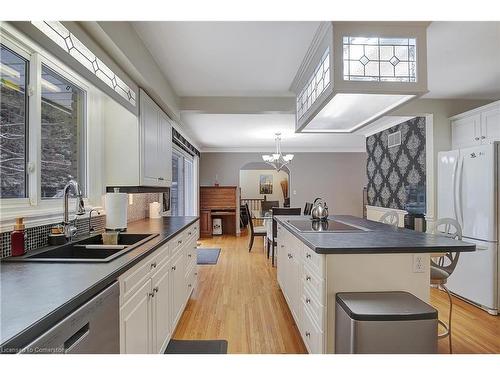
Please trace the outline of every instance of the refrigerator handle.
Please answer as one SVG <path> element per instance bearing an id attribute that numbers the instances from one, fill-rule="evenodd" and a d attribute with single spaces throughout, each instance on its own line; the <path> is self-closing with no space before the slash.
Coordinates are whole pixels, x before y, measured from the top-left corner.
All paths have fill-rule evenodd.
<path id="1" fill-rule="evenodd" d="M 463 217 L 462 196 L 462 185 L 463 169 L 464 161 L 463 163 L 463 158 L 460 158 L 458 170 L 458 174 L 457 179 L 458 180 L 457 187 L 456 201 L 457 205 L 457 213 L 456 211 L 457 220 L 463 229 Z"/>
<path id="2" fill-rule="evenodd" d="M 457 189 L 457 182 L 456 184 L 458 168 L 459 160 L 459 158 L 458 157 L 456 161 L 454 164 L 454 168 L 452 176 L 453 176 L 452 190 L 453 198 L 453 211 L 454 217 L 458 222 L 458 218 L 457 199 L 458 199 L 456 191 Z"/>

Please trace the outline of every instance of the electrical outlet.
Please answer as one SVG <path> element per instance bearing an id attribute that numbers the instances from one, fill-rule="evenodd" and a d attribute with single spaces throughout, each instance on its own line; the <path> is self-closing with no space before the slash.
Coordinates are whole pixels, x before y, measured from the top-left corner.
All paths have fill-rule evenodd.
<path id="1" fill-rule="evenodd" d="M 414 254 L 413 257 L 413 272 L 416 273 L 421 273 L 425 272 L 426 268 L 424 261 L 424 258 L 423 254 Z"/>

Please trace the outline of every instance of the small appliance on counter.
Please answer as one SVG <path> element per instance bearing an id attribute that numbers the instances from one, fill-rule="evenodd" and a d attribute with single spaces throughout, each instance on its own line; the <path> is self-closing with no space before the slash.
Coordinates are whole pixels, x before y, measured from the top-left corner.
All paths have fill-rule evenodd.
<path id="1" fill-rule="evenodd" d="M 106 222 L 106 230 L 119 231 L 126 231 L 127 227 L 127 217 L 128 193 L 119 193 L 117 188 L 114 193 L 107 193 L 105 196 Z"/>
<path id="2" fill-rule="evenodd" d="M 313 204 L 313 208 L 311 210 L 311 214 L 312 220 L 320 221 L 324 221 L 328 219 L 328 207 L 326 203 L 327 202 L 324 202 L 322 198 L 319 197 L 314 200 Z"/>
<path id="3" fill-rule="evenodd" d="M 168 216 L 170 211 L 170 188 L 166 188 L 166 191 L 160 194 L 160 200 L 161 210 L 160 215 L 163 216 Z"/>

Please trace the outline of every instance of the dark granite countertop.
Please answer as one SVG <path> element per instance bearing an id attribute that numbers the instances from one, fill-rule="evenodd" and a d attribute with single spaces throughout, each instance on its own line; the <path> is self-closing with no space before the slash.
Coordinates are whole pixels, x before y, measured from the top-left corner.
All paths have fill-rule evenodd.
<path id="1" fill-rule="evenodd" d="M 297 238 L 317 253 L 324 254 L 365 254 L 388 253 L 422 253 L 445 252 L 450 250 L 454 252 L 466 252 L 475 251 L 475 245 L 473 244 L 444 237 L 396 227 L 390 225 L 347 215 L 332 215 L 328 218 L 368 229 L 370 231 L 364 231 L 348 233 L 344 232 L 320 232 L 312 233 L 299 231 L 289 224 L 287 220 L 308 219 L 310 216 L 275 216 L 275 220 L 280 223 Z"/>
<path id="2" fill-rule="evenodd" d="M 1 296 L 0 319 L 0 353 L 12 352 L 26 345 L 115 280 L 123 273 L 198 219 L 198 217 L 166 217 L 159 219 L 146 219 L 129 223 L 127 231 L 131 233 L 159 233 L 159 235 L 142 245 L 107 263 L 70 263 L 0 262 L 0 292 Z"/>

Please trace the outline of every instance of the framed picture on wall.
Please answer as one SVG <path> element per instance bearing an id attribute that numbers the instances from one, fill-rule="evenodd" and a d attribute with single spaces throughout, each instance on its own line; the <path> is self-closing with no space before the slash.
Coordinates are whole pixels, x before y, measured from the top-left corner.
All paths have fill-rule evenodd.
<path id="1" fill-rule="evenodd" d="M 273 192 L 273 176 L 271 175 L 260 175 L 259 184 L 259 193 L 262 194 L 272 194 Z"/>

